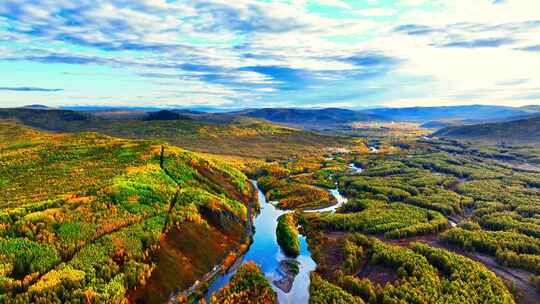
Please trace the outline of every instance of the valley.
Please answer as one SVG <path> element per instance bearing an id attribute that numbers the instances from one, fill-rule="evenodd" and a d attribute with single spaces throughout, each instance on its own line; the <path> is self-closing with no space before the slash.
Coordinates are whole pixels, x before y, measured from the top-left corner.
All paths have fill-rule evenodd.
<path id="1" fill-rule="evenodd" d="M 532 0 L 433 1 L 421 0 L 96 0 L 0 0 L 0 186 L 0 304 L 540 304 L 540 2 Z"/>
<path id="2" fill-rule="evenodd" d="M 0 255 L 2 264 L 0 301 L 7 303 L 79 303 L 85 301 L 98 303 L 396 303 L 400 301 L 424 303 L 536 303 L 540 302 L 539 239 L 540 173 L 535 170 L 538 157 L 534 145 L 496 145 L 431 135 L 434 131 L 409 123 L 356 123 L 354 132 L 314 132 L 243 117 L 217 123 L 165 113 L 152 114 L 152 119 L 114 119 L 73 112 L 3 110 L 0 125 L 1 222 Z"/>

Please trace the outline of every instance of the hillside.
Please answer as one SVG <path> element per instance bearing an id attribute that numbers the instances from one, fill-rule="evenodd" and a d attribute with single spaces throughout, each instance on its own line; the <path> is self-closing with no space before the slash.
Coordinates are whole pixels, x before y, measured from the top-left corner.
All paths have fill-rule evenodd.
<path id="1" fill-rule="evenodd" d="M 0 274 L 1 303 L 75 303 L 122 303 L 128 297 L 148 303 L 163 303 L 176 288 L 187 288 L 246 241 L 244 232 L 247 219 L 247 203 L 252 200 L 253 189 L 244 175 L 223 163 L 210 161 L 197 154 L 151 141 L 124 140 L 94 133 L 82 133 L 73 135 L 41 132 L 10 122 L 1 121 L 0 127 L 0 182 L 2 189 L 0 196 L 0 260 L 3 268 Z M 146 293 L 129 295 L 135 290 L 150 290 Z M 179 258 L 183 259 L 181 263 L 171 263 Z"/>
<path id="2" fill-rule="evenodd" d="M 143 119 L 148 121 L 157 120 L 173 120 L 186 119 L 190 119 L 186 116 L 184 116 L 174 112 L 166 110 L 162 110 L 162 111 L 155 112 L 151 112 L 144 116 Z"/>
<path id="3" fill-rule="evenodd" d="M 344 109 L 333 108 L 321 109 L 304 109 L 282 108 L 266 108 L 262 109 L 252 109 L 236 113 L 241 115 L 251 117 L 263 119 L 273 122 L 299 126 L 307 128 L 325 128 L 361 121 L 385 121 L 387 118 L 377 115 L 360 113 L 360 112 Z"/>
<path id="4" fill-rule="evenodd" d="M 422 128 L 431 129 L 440 129 L 452 126 L 455 126 L 460 125 L 455 122 L 439 121 L 429 121 L 427 122 L 422 124 L 421 126 Z"/>
<path id="5" fill-rule="evenodd" d="M 444 128 L 434 133 L 435 136 L 444 137 L 450 137 L 479 140 L 492 141 L 502 141 L 506 142 L 521 141 L 529 141 L 540 142 L 540 116 L 532 118 L 518 120 L 507 122 L 482 124 Z"/>
<path id="6" fill-rule="evenodd" d="M 398 108 L 381 108 L 362 111 L 362 113 L 384 116 L 391 120 L 424 122 L 440 120 L 477 120 L 500 119 L 526 115 L 530 113 L 523 109 L 510 107 L 479 105 L 471 105 L 469 106 L 456 106 L 434 107 L 420 107 Z"/>
<path id="7" fill-rule="evenodd" d="M 278 125 L 252 118 L 240 117 L 235 117 L 225 122 L 209 122 L 171 112 L 164 112 L 167 120 L 159 119 L 165 117 L 157 112 L 149 115 L 155 119 L 107 119 L 87 113 L 67 110 L 0 109 L 0 119 L 14 119 L 26 125 L 44 130 L 62 132 L 71 132 L 92 131 L 125 138 L 163 140 L 186 149 L 199 152 L 233 155 L 252 158 L 285 158 L 292 155 L 317 153 L 322 149 L 329 147 L 342 147 L 351 145 L 349 138 L 322 135 L 311 132 Z"/>

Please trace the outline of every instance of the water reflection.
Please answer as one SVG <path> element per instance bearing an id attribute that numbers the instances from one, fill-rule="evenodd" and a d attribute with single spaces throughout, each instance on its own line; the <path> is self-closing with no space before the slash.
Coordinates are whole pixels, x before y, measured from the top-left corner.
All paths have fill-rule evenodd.
<path id="1" fill-rule="evenodd" d="M 220 289 L 227 284 L 238 268 L 243 262 L 252 260 L 259 265 L 278 296 L 279 303 L 288 304 L 303 304 L 309 302 L 310 272 L 315 270 L 316 264 L 311 256 L 305 236 L 300 235 L 300 255 L 294 259 L 299 263 L 299 272 L 295 278 L 290 292 L 286 293 L 274 285 L 273 281 L 281 279 L 283 275 L 280 270 L 280 263 L 282 260 L 289 259 L 283 252 L 277 242 L 276 231 L 278 217 L 290 211 L 285 211 L 277 209 L 272 203 L 265 201 L 267 200 L 255 181 L 253 181 L 254 186 L 256 187 L 261 208 L 260 212 L 256 217 L 254 221 L 254 229 L 253 242 L 244 256 L 226 273 L 219 276 L 213 281 L 205 295 L 207 302 L 212 294 Z M 337 188 L 329 190 L 336 199 L 338 204 L 325 208 L 305 212 L 334 212 L 345 203 L 348 199 L 341 195 Z M 352 164 L 349 167 L 357 173 L 362 172 L 362 168 Z"/>
<path id="2" fill-rule="evenodd" d="M 260 214 L 255 218 L 254 222 L 255 232 L 254 230 L 253 242 L 243 258 L 237 263 L 226 273 L 216 278 L 209 287 L 205 297 L 208 302 L 211 295 L 227 284 L 238 268 L 243 262 L 252 260 L 260 266 L 266 277 L 278 295 L 279 303 L 308 303 L 309 299 L 309 286 L 310 282 L 309 275 L 311 271 L 315 270 L 316 264 L 311 257 L 306 240 L 304 236 L 300 236 L 300 254 L 296 259 L 299 263 L 299 272 L 294 281 L 291 291 L 287 293 L 276 287 L 272 282 L 281 278 L 282 274 L 280 270 L 280 261 L 288 259 L 282 251 L 277 242 L 276 231 L 278 217 L 288 212 L 277 209 L 272 203 L 267 202 L 265 196 L 258 188 L 256 181 L 254 184 L 258 190 L 258 195 L 261 206 Z"/>

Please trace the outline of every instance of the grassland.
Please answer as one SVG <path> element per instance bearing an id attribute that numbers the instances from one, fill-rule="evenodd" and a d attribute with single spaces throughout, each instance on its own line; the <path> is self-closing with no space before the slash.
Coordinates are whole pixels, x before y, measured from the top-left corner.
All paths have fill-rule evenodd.
<path id="1" fill-rule="evenodd" d="M 419 123 L 395 122 L 356 122 L 351 124 L 352 133 L 353 132 L 371 139 L 399 139 L 399 140 L 415 138 L 416 137 L 428 135 L 430 131 L 421 127 Z"/>
<path id="2" fill-rule="evenodd" d="M 0 262 L 2 266 L 0 276 L 0 302 L 9 303 L 93 302 L 122 303 L 128 298 L 135 300 L 142 296 L 133 290 L 161 290 L 160 296 L 166 296 L 177 287 L 186 288 L 245 241 L 246 205 L 252 198 L 252 187 L 244 175 L 229 165 L 208 160 L 196 154 L 154 141 L 120 139 L 94 133 L 64 134 L 40 132 L 11 122 L 0 122 L 0 175 L 2 179 L 2 190 L 0 198 Z M 171 273 L 162 266 L 176 259 L 176 272 Z M 177 235 L 183 235 L 179 243 Z"/>

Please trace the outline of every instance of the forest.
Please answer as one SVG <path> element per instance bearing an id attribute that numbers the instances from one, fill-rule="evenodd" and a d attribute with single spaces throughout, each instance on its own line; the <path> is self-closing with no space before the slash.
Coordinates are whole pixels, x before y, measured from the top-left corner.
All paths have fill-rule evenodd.
<path id="1" fill-rule="evenodd" d="M 540 174 L 532 171 L 516 168 L 490 157 L 480 157 L 478 152 L 449 154 L 441 139 L 437 142 L 418 141 L 395 153 L 384 153 L 350 156 L 354 162 L 360 164 L 364 170 L 360 175 L 343 174 L 338 177 L 339 188 L 350 200 L 334 213 L 308 213 L 302 217 L 310 246 L 318 266 L 315 280 L 322 286 L 335 285 L 336 302 L 351 302 L 350 296 L 372 303 L 390 303 L 394 301 L 441 303 L 536 303 L 538 295 L 529 291 L 538 286 L 538 223 L 538 191 L 535 185 Z M 495 270 L 499 267 L 526 271 L 519 274 L 520 280 L 528 281 L 527 285 L 518 287 L 508 276 L 498 277 L 481 262 L 487 262 L 489 268 Z M 435 274 L 444 275 L 438 278 L 430 274 L 429 267 L 435 267 Z M 415 281 L 408 283 L 405 277 L 417 275 Z M 332 246 L 342 248 L 343 252 L 327 249 Z M 492 256 L 492 260 L 486 260 L 481 254 Z M 415 287 L 416 279 L 423 283 Z M 415 261 L 412 266 L 404 261 Z M 423 265 L 421 255 L 428 264 Z M 480 293 L 487 298 L 477 298 Z M 490 291 L 479 291 L 485 287 Z M 442 287 L 443 293 L 436 291 Z"/>
<path id="2" fill-rule="evenodd" d="M 297 221 L 294 214 L 289 213 L 283 215 L 279 217 L 277 226 L 276 231 L 277 241 L 285 253 L 291 256 L 298 256 L 300 249 L 298 238 Z"/>
<path id="3" fill-rule="evenodd" d="M 540 0 L 49 0 L 0 0 L 0 201 L 0 304 L 540 304 Z"/>
<path id="4" fill-rule="evenodd" d="M 181 286 L 188 287 L 234 249 L 246 241 L 244 232 L 247 219 L 247 203 L 252 200 L 253 190 L 245 175 L 225 163 L 213 162 L 187 151 L 158 142 L 125 140 L 92 133 L 56 134 L 38 131 L 11 124 L 0 127 L 0 173 L 2 177 L 0 249 L 1 272 L 0 277 L 0 303 L 122 303 L 129 299 L 135 301 L 141 296 L 138 292 L 157 285 L 155 281 L 171 280 L 174 288 Z M 184 243 L 176 244 L 174 254 L 182 257 L 183 262 L 175 266 L 177 271 L 172 276 L 155 270 L 158 264 L 163 262 L 168 238 L 182 232 Z M 195 248 L 204 252 L 213 254 L 198 254 Z"/>
<path id="5" fill-rule="evenodd" d="M 259 268 L 255 263 L 249 261 L 241 266 L 228 285 L 212 296 L 211 303 L 220 303 L 224 304 L 233 303 L 277 303 L 277 297 L 275 293 Z"/>
<path id="6" fill-rule="evenodd" d="M 293 150 L 289 156 L 256 158 L 233 155 L 190 152 L 161 140 L 124 139 L 92 132 L 74 133 L 56 133 L 36 130 L 12 121 L 2 121 L 0 125 L 0 183 L 2 187 L 0 219 L 0 303 L 162 303 L 171 301 L 192 303 L 207 298 L 212 303 L 277 303 L 279 293 L 264 269 L 252 262 L 237 265 L 253 241 L 253 221 L 262 209 L 250 180 L 254 180 L 268 202 L 284 213 L 276 221 L 275 237 L 297 276 L 303 265 L 294 262 L 300 253 L 300 239 L 304 236 L 317 269 L 309 274 L 309 303 L 533 303 L 540 298 L 534 288 L 540 289 L 540 194 L 540 173 L 502 161 L 507 153 L 515 153 L 515 162 L 525 157 L 527 150 L 500 151 L 442 139 L 388 138 L 383 135 L 376 140 L 349 138 L 346 148 L 335 149 L 330 146 L 318 152 Z M 204 293 L 216 277 L 231 270 L 235 270 L 230 280 L 211 296 Z M 338 191 L 347 200 L 338 202 L 332 191 Z M 318 212 L 330 206 L 338 206 L 336 210 Z M 375 141 L 378 150 L 368 149 Z"/>

